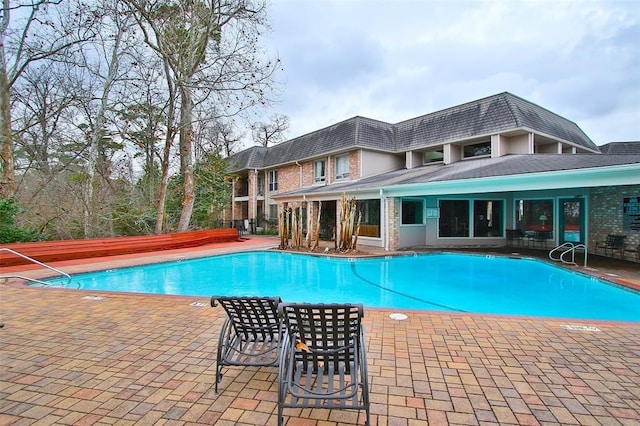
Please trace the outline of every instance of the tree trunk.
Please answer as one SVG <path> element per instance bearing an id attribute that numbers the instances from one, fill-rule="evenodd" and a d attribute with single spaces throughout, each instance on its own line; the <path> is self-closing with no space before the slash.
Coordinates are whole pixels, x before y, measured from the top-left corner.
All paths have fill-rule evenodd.
<path id="1" fill-rule="evenodd" d="M 164 226 L 165 207 L 166 201 L 169 178 L 169 169 L 170 153 L 173 142 L 173 131 L 169 130 L 167 133 L 161 166 L 161 179 L 160 186 L 158 190 L 157 213 L 155 227 L 155 234 L 162 234 Z"/>
<path id="2" fill-rule="evenodd" d="M 187 231 L 191 218 L 195 202 L 193 169 L 192 158 L 192 109 L 193 107 L 190 88 L 187 84 L 180 85 L 181 103 L 180 135 L 179 139 L 181 172 L 183 176 L 183 189 L 182 208 L 177 230 L 179 232 Z"/>
<path id="3" fill-rule="evenodd" d="M 7 198 L 11 198 L 15 195 L 16 187 L 13 140 L 12 136 L 11 119 L 10 92 L 9 81 L 7 73 L 5 52 L 4 49 L 4 36 L 0 43 L 0 197 Z"/>
<path id="4" fill-rule="evenodd" d="M 115 38 L 107 75 L 105 80 L 99 107 L 91 134 L 88 160 L 86 166 L 87 179 L 85 191 L 86 199 L 86 204 L 83 221 L 85 238 L 93 237 L 94 232 L 91 226 L 95 222 L 97 203 L 95 195 L 95 190 L 97 187 L 96 175 L 99 153 L 99 146 L 105 136 L 105 132 L 106 112 L 108 108 L 108 99 L 119 69 L 119 51 L 120 45 L 124 32 L 123 28 L 119 28 Z"/>
<path id="5" fill-rule="evenodd" d="M 158 191 L 157 212 L 155 227 L 155 234 L 162 234 L 164 228 L 165 208 L 169 178 L 169 172 L 171 149 L 174 140 L 175 132 L 174 128 L 175 108 L 176 106 L 175 101 L 176 95 L 175 86 L 172 81 L 170 68 L 167 57 L 163 57 L 163 67 L 167 83 L 167 87 L 169 94 L 166 127 L 167 129 L 163 153 L 163 157 L 161 163 L 161 183 Z"/>

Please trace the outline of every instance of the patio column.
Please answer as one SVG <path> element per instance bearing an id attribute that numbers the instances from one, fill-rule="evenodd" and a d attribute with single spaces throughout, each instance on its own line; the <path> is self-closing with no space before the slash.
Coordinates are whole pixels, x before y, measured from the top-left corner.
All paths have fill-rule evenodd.
<path id="1" fill-rule="evenodd" d="M 258 171 L 255 169 L 249 171 L 248 176 L 248 217 L 244 219 L 252 220 L 256 223 L 257 217 L 257 210 L 258 182 Z"/>

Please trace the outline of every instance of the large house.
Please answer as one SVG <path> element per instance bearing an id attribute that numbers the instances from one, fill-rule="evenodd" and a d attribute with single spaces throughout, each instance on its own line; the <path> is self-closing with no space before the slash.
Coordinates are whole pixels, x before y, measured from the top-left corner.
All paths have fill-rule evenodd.
<path id="1" fill-rule="evenodd" d="M 342 194 L 356 198 L 362 221 L 358 243 L 393 250 L 411 247 L 459 247 L 504 245 L 515 235 L 533 244 L 553 247 L 568 241 L 585 243 L 590 249 L 609 234 L 624 234 L 628 245 L 640 245 L 640 154 L 611 144 L 612 154 L 604 154 L 575 123 L 533 103 L 509 93 L 495 95 L 393 124 L 362 117 L 355 117 L 271 147 L 252 147 L 228 158 L 237 177 L 233 183 L 232 218 L 263 226 L 265 220 L 276 220 L 283 209 L 302 207 L 305 214 L 315 218 L 321 202 L 321 232 L 327 239 L 335 235 Z"/>

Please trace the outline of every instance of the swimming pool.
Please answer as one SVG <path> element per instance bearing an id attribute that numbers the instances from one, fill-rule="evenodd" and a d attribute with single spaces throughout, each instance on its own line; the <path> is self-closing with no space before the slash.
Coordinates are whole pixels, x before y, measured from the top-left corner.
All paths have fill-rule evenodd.
<path id="1" fill-rule="evenodd" d="M 373 307 L 570 318 L 640 321 L 640 293 L 534 259 L 445 253 L 392 256 L 377 258 L 340 258 L 268 251 L 256 251 L 131 267 L 74 275 L 69 285 L 63 277 L 49 280 L 51 286 L 104 291 L 117 291 L 195 296 L 230 295 L 277 295 L 290 302 L 351 302 Z"/>

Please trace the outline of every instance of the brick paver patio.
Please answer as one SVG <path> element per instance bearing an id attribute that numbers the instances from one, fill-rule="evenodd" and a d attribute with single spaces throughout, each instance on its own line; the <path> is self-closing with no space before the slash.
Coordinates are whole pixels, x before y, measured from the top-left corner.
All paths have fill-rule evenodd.
<path id="1" fill-rule="evenodd" d="M 203 298 L 32 288 L 0 283 L 0 319 L 5 325 L 0 331 L 0 425 L 101 424 L 165 424 L 274 425 L 277 421 L 277 368 L 228 368 L 217 396 L 214 391 L 216 338 L 224 318 L 222 308 L 211 308 Z M 408 319 L 401 321 L 390 319 L 391 310 L 366 309 L 364 322 L 367 341 L 373 425 L 579 424 L 640 425 L 640 323 L 563 320 L 407 311 Z M 363 424 L 364 416 L 352 411 L 308 410 L 285 410 L 286 425 Z M 81 264 L 69 263 L 67 269 L 81 268 Z M 566 325 L 580 325 L 585 329 L 567 329 Z"/>

